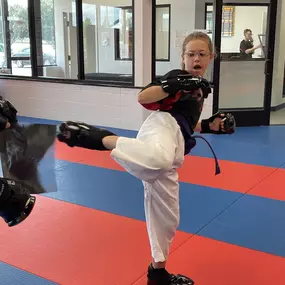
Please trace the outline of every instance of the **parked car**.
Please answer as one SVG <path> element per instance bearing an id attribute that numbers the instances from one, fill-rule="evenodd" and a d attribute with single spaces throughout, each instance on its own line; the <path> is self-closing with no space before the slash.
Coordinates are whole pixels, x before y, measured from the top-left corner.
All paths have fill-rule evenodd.
<path id="1" fill-rule="evenodd" d="M 44 47 L 43 50 L 43 64 L 44 66 L 48 66 L 55 65 L 55 55 L 50 52 L 44 51 Z M 15 52 L 12 53 L 12 57 L 30 57 L 31 52 L 30 51 L 30 47 L 27 47 Z M 18 60 L 16 61 L 17 67 L 21 68 L 25 66 L 26 65 L 31 65 L 31 61 L 29 60 L 23 59 L 25 60 Z"/>

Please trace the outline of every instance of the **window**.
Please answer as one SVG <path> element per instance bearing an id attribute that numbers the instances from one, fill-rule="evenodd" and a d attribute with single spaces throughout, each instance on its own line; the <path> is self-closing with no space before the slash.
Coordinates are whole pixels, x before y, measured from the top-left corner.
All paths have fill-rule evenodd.
<path id="1" fill-rule="evenodd" d="M 1 43 L 0 60 L 1 74 L 8 74 L 22 76 L 31 76 L 30 47 L 29 21 L 28 16 L 28 5 L 27 0 L 20 1 L 12 0 L 2 1 L 1 10 L 1 29 L 0 37 Z"/>
<path id="2" fill-rule="evenodd" d="M 170 61 L 170 5 L 157 5 L 156 8 L 156 61 Z"/>
<path id="3" fill-rule="evenodd" d="M 115 52 L 115 59 L 118 60 L 131 60 L 133 57 L 133 44 L 132 37 L 133 39 L 132 18 L 132 9 L 130 8 L 115 8 L 116 16 L 118 16 L 114 18 L 114 24 L 113 22 L 114 30 Z"/>
<path id="4" fill-rule="evenodd" d="M 33 13 L 28 13 L 28 0 L 19 1 L 15 0 L 0 0 L 2 4 L 0 11 L 0 66 L 2 75 L 7 74 L 11 75 L 39 77 L 43 79 L 78 80 L 106 82 L 133 85 L 133 13 L 132 0 L 124 0 L 120 6 L 120 1 L 113 1 L 114 4 L 107 5 L 103 0 L 94 2 L 87 0 L 31 0 Z"/>
<path id="5" fill-rule="evenodd" d="M 155 32 L 156 50 L 155 65 L 155 73 L 152 77 L 159 78 L 171 70 L 181 68 L 181 62 L 182 44 L 186 36 L 193 32 L 195 29 L 195 17 L 201 17 L 200 15 L 205 13 L 204 6 L 203 4 L 201 10 L 197 12 L 200 14 L 194 15 L 198 5 L 196 0 L 178 1 L 156 0 L 156 34 Z"/>
<path id="6" fill-rule="evenodd" d="M 77 39 L 78 33 L 78 29 L 76 21 L 76 9 L 74 0 L 40 0 L 37 9 L 35 7 L 36 17 L 40 14 L 41 21 L 36 21 L 37 47 L 37 70 L 38 76 L 46 78 L 73 79 L 78 79 Z M 38 1 L 35 1 L 35 6 L 36 4 Z"/>
<path id="7" fill-rule="evenodd" d="M 97 1 L 96 5 L 94 4 L 87 4 L 91 1 L 83 0 L 83 20 L 84 26 L 83 30 L 84 38 L 84 61 L 85 79 L 88 80 L 110 81 L 122 84 L 133 84 L 133 25 L 133 13 L 132 0 L 124 1 L 124 5 L 120 5 L 120 1 L 115 1 L 116 6 L 106 6 L 105 1 Z"/>
<path id="8" fill-rule="evenodd" d="M 133 9 L 130 7 L 122 7 L 116 8 L 116 12 L 117 17 L 114 18 L 114 27 L 115 55 L 115 60 L 132 60 L 133 54 L 132 56 L 133 45 L 132 36 L 133 32 L 132 27 L 132 14 Z M 170 59 L 170 4 L 162 5 L 156 5 L 156 61 L 169 61 Z"/>

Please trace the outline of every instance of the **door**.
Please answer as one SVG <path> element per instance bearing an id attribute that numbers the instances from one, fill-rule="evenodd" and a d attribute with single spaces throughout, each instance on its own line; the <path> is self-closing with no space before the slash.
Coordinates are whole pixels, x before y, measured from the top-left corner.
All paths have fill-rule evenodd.
<path id="1" fill-rule="evenodd" d="M 214 32 L 213 39 L 218 52 L 214 62 L 213 75 L 214 90 L 213 99 L 213 113 L 219 110 L 233 113 L 236 118 L 238 126 L 252 126 L 269 125 L 270 117 L 271 94 L 273 70 L 274 46 L 277 5 L 277 0 L 272 0 L 264 4 L 256 4 L 247 3 L 243 4 L 231 3 L 225 0 L 215 0 L 213 7 Z"/>

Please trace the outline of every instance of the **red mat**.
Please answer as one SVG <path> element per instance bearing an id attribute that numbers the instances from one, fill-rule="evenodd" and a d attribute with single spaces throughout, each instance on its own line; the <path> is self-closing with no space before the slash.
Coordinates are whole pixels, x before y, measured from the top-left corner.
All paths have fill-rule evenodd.
<path id="1" fill-rule="evenodd" d="M 14 228 L 8 228 L 4 222 L 0 222 L 0 260 L 7 263 L 62 285 L 92 285 L 96 284 L 113 285 L 128 285 L 132 284 L 144 275 L 150 262 L 149 247 L 145 223 L 127 218 L 43 197 L 38 197 L 37 204 L 33 213 L 24 223 Z M 191 235 L 179 232 L 172 246 L 172 251 L 189 239 Z"/>
<path id="2" fill-rule="evenodd" d="M 171 254 L 167 269 L 172 272 L 186 275 L 193 279 L 197 285 L 285 285 L 285 280 L 284 270 L 285 268 L 285 259 L 283 258 L 244 248 L 232 245 L 198 236 L 194 236 L 185 244 L 172 254 Z M 146 285 L 146 275 L 134 284 L 137 285 Z"/>
<path id="3" fill-rule="evenodd" d="M 264 180 L 258 185 L 250 191 L 250 194 L 259 196 L 266 197 L 278 200 L 285 201 L 285 192 L 284 188 L 285 174 L 285 170 L 283 169 L 278 169 L 271 175 L 266 179 Z"/>
<path id="4" fill-rule="evenodd" d="M 179 171 L 180 181 L 183 182 L 206 186 L 232 191 L 244 193 L 249 190 L 271 174 L 276 170 L 275 168 L 249 164 L 220 160 L 219 161 L 221 169 L 221 174 L 217 176 L 214 175 L 214 161 L 212 158 L 208 158 L 195 156 L 186 156 L 183 167 Z M 57 142 L 56 147 L 56 159 L 85 164 L 98 167 L 111 169 L 121 171 L 125 170 L 110 157 L 110 152 L 103 152 L 88 150 L 80 148 L 71 148 L 61 143 Z M 266 193 L 266 197 L 270 198 L 270 192 Z M 284 174 L 285 176 L 285 170 L 283 170 Z"/>

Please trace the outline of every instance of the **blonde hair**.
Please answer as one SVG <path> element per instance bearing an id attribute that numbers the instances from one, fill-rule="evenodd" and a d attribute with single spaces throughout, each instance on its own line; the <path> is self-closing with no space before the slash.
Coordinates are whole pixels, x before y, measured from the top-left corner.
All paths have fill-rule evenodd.
<path id="1" fill-rule="evenodd" d="M 185 53 L 187 44 L 191 41 L 194 40 L 202 40 L 207 42 L 208 43 L 208 47 L 211 54 L 214 53 L 215 53 L 211 38 L 205 33 L 200 31 L 196 31 L 190 34 L 184 39 L 182 47 L 182 52 L 181 56 L 183 57 L 184 53 Z M 182 70 L 185 70 L 185 64 L 182 62 L 181 66 Z"/>

